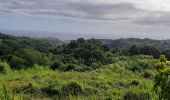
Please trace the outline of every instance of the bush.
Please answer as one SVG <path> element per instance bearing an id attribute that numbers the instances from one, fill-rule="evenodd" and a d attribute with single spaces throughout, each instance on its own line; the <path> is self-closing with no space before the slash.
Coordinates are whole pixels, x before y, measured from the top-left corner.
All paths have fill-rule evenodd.
<path id="1" fill-rule="evenodd" d="M 5 74 L 9 72 L 10 71 L 10 67 L 9 66 L 6 62 L 1 62 L 0 60 L 0 73 Z"/>
<path id="2" fill-rule="evenodd" d="M 3 74 L 5 73 L 5 68 L 1 63 L 0 66 L 0 73 L 4 73 Z"/>
<path id="3" fill-rule="evenodd" d="M 153 72 L 147 71 L 145 71 L 143 75 L 144 78 L 147 78 L 152 79 L 154 76 Z"/>
<path id="4" fill-rule="evenodd" d="M 15 52 L 11 57 L 9 61 L 8 61 L 11 67 L 11 68 L 16 69 L 21 69 L 32 68 L 35 64 L 36 66 L 36 64 L 45 66 L 50 65 L 50 57 L 48 57 L 46 53 L 39 52 L 35 50 L 27 48 L 23 49 L 21 49 Z"/>
<path id="5" fill-rule="evenodd" d="M 60 93 L 62 96 L 67 96 L 71 95 L 75 96 L 80 95 L 83 91 L 82 87 L 77 83 L 76 82 L 72 82 L 72 83 L 67 84 L 63 86 L 62 87 Z"/>
<path id="6" fill-rule="evenodd" d="M 131 85 L 135 85 L 136 86 L 140 84 L 140 82 L 136 80 L 133 80 L 131 83 Z"/>
<path id="7" fill-rule="evenodd" d="M 155 66 L 157 70 L 157 71 L 161 70 L 165 70 L 163 69 L 168 65 L 167 60 L 164 55 L 161 55 L 157 62 Z"/>
<path id="8" fill-rule="evenodd" d="M 10 59 L 9 63 L 12 69 L 23 69 L 29 67 L 33 67 L 28 65 L 29 62 L 22 58 L 16 56 L 12 56 L 11 61 Z"/>
<path id="9" fill-rule="evenodd" d="M 23 87 L 23 92 L 26 93 L 31 93 L 31 94 L 36 92 L 36 88 L 34 87 L 32 83 L 29 83 L 29 84 Z"/>
<path id="10" fill-rule="evenodd" d="M 53 70 L 57 70 L 58 69 L 63 70 L 64 69 L 64 65 L 63 62 L 62 62 L 58 60 L 57 61 L 56 60 L 50 68 Z"/>
<path id="11" fill-rule="evenodd" d="M 158 71 L 157 75 L 155 77 L 155 83 L 153 88 L 155 92 L 159 97 L 160 100 L 170 100 L 170 94 L 169 96 L 170 90 L 170 69 L 164 69 L 166 70 L 162 70 Z"/>
<path id="12" fill-rule="evenodd" d="M 165 56 L 166 55 L 161 55 L 159 59 L 160 62 L 166 62 L 167 60 Z"/>
<path id="13" fill-rule="evenodd" d="M 62 85 L 62 82 L 60 81 L 55 81 L 51 83 L 50 84 L 50 85 L 42 89 L 42 92 L 48 95 L 49 96 L 54 96 L 59 95 L 59 92 Z"/>
<path id="14" fill-rule="evenodd" d="M 72 64 L 68 64 L 66 68 L 65 67 L 65 71 L 75 71 L 82 72 L 92 70 L 92 66 L 87 66 L 83 64 L 77 64 L 79 65 Z"/>
<path id="15" fill-rule="evenodd" d="M 73 64 L 70 64 L 66 67 L 65 71 L 69 71 L 77 69 L 75 68 L 77 67 Z"/>
<path id="16" fill-rule="evenodd" d="M 124 100 L 151 100 L 151 95 L 149 91 L 143 90 L 139 90 L 135 91 L 131 90 L 127 92 L 126 92 L 124 96 Z"/>
<path id="17" fill-rule="evenodd" d="M 123 62 L 123 66 L 125 66 L 127 70 L 128 69 L 134 72 L 135 72 L 139 73 L 137 72 L 143 72 L 148 69 L 154 69 L 154 64 L 155 66 L 154 61 L 155 60 L 146 60 L 148 59 L 143 60 L 139 59 L 135 58 L 137 59 L 133 58 L 131 59 L 130 59 L 126 61 Z"/>
<path id="18" fill-rule="evenodd" d="M 157 70 L 162 70 L 166 67 L 167 63 L 165 62 L 157 62 L 155 66 Z"/>
<path id="19" fill-rule="evenodd" d="M 30 93 L 31 94 L 36 93 L 36 89 L 37 91 L 36 87 L 34 87 L 32 83 L 29 83 L 23 86 L 17 87 L 15 87 L 11 90 L 15 93 Z"/>
<path id="20" fill-rule="evenodd" d="M 50 96 L 58 95 L 59 94 L 59 90 L 54 87 L 56 86 L 51 85 L 42 89 L 42 92 Z"/>
<path id="21" fill-rule="evenodd" d="M 101 67 L 102 64 L 100 63 L 92 63 L 91 68 L 94 69 Z"/>

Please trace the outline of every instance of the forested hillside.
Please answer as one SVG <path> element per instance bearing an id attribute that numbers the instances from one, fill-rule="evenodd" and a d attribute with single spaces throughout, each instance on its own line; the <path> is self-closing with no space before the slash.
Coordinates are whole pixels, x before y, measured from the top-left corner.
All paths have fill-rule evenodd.
<path id="1" fill-rule="evenodd" d="M 125 47 L 124 42 L 119 42 L 119 40 L 110 40 L 113 46 L 112 48 L 107 40 L 87 39 L 81 38 L 74 40 L 70 40 L 70 42 L 66 43 L 57 39 L 49 38 L 41 38 L 19 37 L 12 36 L 0 34 L 0 99 L 5 100 L 43 100 L 41 99 L 50 100 L 52 99 L 57 100 L 168 100 L 170 99 L 168 95 L 169 91 L 169 85 L 165 83 L 169 83 L 169 67 L 170 63 L 166 61 L 170 59 L 170 50 L 166 49 L 160 49 L 153 45 L 145 45 L 146 42 L 152 44 L 158 44 L 163 42 L 155 40 L 140 40 L 142 41 L 137 43 L 138 39 L 133 39 L 133 43 L 129 41 L 129 47 Z"/>
<path id="2" fill-rule="evenodd" d="M 105 44 L 106 44 L 111 48 L 129 48 L 133 45 L 142 46 L 147 46 L 145 45 L 150 46 L 157 47 L 159 49 L 169 49 L 170 47 L 170 40 L 159 40 L 145 39 L 130 38 L 126 39 L 118 39 L 114 40 L 104 39 L 98 39 L 101 41 Z"/>
<path id="3" fill-rule="evenodd" d="M 48 50 L 56 48 L 57 46 L 62 44 L 63 42 L 61 40 L 53 38 L 39 38 L 23 37 L 19 37 L 7 35 L 0 33 L 0 38 L 1 42 L 6 41 L 10 42 L 14 42 L 14 44 L 19 45 L 23 47 L 25 46 L 26 47 L 30 47 L 36 50 L 41 51 L 48 51 Z"/>

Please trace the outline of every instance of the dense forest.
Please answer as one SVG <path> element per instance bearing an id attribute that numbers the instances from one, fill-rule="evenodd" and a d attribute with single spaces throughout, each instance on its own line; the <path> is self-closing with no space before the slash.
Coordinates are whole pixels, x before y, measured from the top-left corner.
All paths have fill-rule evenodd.
<path id="1" fill-rule="evenodd" d="M 5 100 L 39 100 L 43 99 L 52 100 L 50 99 L 59 100 L 122 100 L 170 100 L 169 92 L 169 79 L 170 71 L 168 67 L 170 64 L 167 60 L 170 60 L 170 40 L 162 40 L 140 39 L 122 39 L 114 40 L 94 39 L 95 38 L 88 39 L 80 38 L 76 40 L 71 40 L 68 42 L 62 41 L 58 39 L 52 38 L 42 38 L 20 37 L 13 36 L 2 34 L 0 32 L 0 99 Z"/>
<path id="2" fill-rule="evenodd" d="M 144 39 L 133 38 L 129 38 L 127 39 L 118 39 L 114 40 L 104 39 L 98 39 L 101 41 L 105 44 L 106 44 L 111 48 L 128 48 L 132 46 L 132 45 L 141 46 L 148 46 L 157 47 L 159 49 L 169 49 L 170 47 L 170 40 L 155 40 L 146 38 Z"/>

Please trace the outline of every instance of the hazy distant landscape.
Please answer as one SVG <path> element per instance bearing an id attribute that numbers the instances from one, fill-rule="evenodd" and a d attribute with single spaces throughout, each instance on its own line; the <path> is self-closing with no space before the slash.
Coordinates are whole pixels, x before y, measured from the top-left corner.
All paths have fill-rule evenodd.
<path id="1" fill-rule="evenodd" d="M 154 35 L 150 35 L 147 33 L 141 33 L 131 34 L 123 32 L 121 33 L 113 33 L 115 34 L 107 33 L 92 33 L 88 32 L 90 33 L 80 32 L 58 32 L 42 31 L 37 31 L 21 30 L 8 30 L 0 29 L 0 32 L 3 33 L 10 35 L 20 36 L 37 37 L 37 38 L 42 37 L 40 38 L 45 37 L 51 37 L 56 38 L 62 40 L 70 40 L 80 38 L 82 37 L 87 39 L 91 38 L 102 39 L 112 39 L 110 40 L 123 39 L 132 38 L 147 39 L 145 38 L 156 40 L 166 40 L 170 39 L 170 38 L 168 34 L 170 33 L 154 33 Z"/>

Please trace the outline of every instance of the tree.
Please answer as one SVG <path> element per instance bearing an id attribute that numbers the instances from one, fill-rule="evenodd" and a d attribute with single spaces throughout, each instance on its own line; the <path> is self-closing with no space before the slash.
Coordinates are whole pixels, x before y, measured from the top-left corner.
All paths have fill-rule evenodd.
<path id="1" fill-rule="evenodd" d="M 13 52 L 12 48 L 7 45 L 3 44 L 0 44 L 0 59 L 9 61 L 11 57 Z"/>
<path id="2" fill-rule="evenodd" d="M 83 47 L 86 43 L 86 40 L 83 38 L 79 38 L 78 40 L 77 38 L 77 42 L 79 46 L 79 47 Z"/>
<path id="3" fill-rule="evenodd" d="M 63 53 L 64 49 L 63 46 L 58 46 L 54 49 L 50 50 L 50 52 L 53 52 L 51 53 L 58 55 L 56 54 L 60 54 Z"/>
<path id="4" fill-rule="evenodd" d="M 68 45 L 69 49 L 74 49 L 78 47 L 78 45 L 77 41 L 73 40 L 72 39 Z"/>
<path id="5" fill-rule="evenodd" d="M 30 63 L 24 59 L 13 55 L 10 61 L 9 62 L 9 63 L 11 67 L 11 68 L 16 69 L 24 69 L 28 67 L 28 63 Z M 32 66 L 31 65 L 31 67 L 32 67 Z"/>
<path id="6" fill-rule="evenodd" d="M 90 50 L 94 50 L 99 49 L 101 50 L 102 46 L 102 42 L 97 40 L 93 38 L 91 39 L 89 39 L 87 40 L 86 49 Z"/>
<path id="7" fill-rule="evenodd" d="M 140 47 L 139 52 L 140 54 L 149 55 L 153 56 L 155 58 L 159 58 L 160 54 L 160 52 L 157 48 L 149 46 L 145 46 L 141 48 Z"/>
<path id="8" fill-rule="evenodd" d="M 64 68 L 64 65 L 62 61 L 58 60 L 57 61 L 56 60 L 50 68 L 53 70 L 55 70 L 60 69 L 60 70 Z"/>
<path id="9" fill-rule="evenodd" d="M 111 49 L 107 46 L 109 45 L 102 45 L 102 50 L 105 51 L 109 51 Z"/>
<path id="10" fill-rule="evenodd" d="M 135 45 L 131 46 L 131 48 L 129 50 L 129 54 L 133 56 L 134 55 L 138 55 L 139 53 L 139 51 L 136 45 Z"/>
<path id="11" fill-rule="evenodd" d="M 11 48 L 13 52 L 13 53 L 18 50 L 22 48 L 21 44 L 16 40 L 4 40 L 3 43 L 10 47 L 11 47 Z"/>
<path id="12" fill-rule="evenodd" d="M 149 46 L 138 47 L 135 45 L 133 45 L 129 50 L 129 54 L 133 56 L 134 55 L 149 55 L 154 57 L 155 58 L 159 58 L 160 54 L 160 52 L 157 48 Z"/>
<path id="13" fill-rule="evenodd" d="M 170 50 L 166 49 L 168 50 L 164 50 L 160 53 L 163 55 L 166 55 L 164 56 L 168 59 L 166 60 L 170 60 Z"/>
<path id="14" fill-rule="evenodd" d="M 23 48 L 25 49 L 20 49 L 20 50 L 14 53 L 9 62 L 12 68 L 17 69 L 28 68 L 32 67 L 36 64 L 45 66 L 49 65 L 50 61 L 49 63 L 49 58 L 44 54 L 46 53 L 42 53 L 38 51 L 28 48 Z"/>

